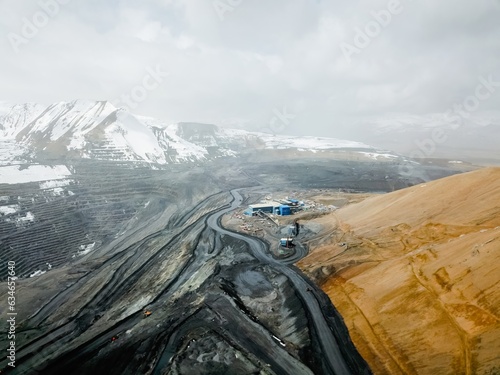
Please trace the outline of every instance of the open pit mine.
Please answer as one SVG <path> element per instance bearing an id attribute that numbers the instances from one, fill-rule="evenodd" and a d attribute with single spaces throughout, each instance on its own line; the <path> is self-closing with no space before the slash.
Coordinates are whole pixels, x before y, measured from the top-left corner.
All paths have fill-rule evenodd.
<path id="1" fill-rule="evenodd" d="M 224 129 L 209 125 L 187 123 L 168 125 L 134 116 L 103 102 L 72 102 L 44 106 L 32 105 L 10 106 L 0 110 L 0 265 L 0 310 L 6 334 L 0 335 L 0 374 L 279 374 L 287 375 L 316 374 L 420 373 L 416 360 L 408 352 L 416 348 L 406 345 L 405 337 L 389 338 L 394 333 L 382 328 L 366 333 L 367 322 L 353 323 L 363 312 L 361 286 L 351 292 L 340 280 L 374 270 L 372 261 L 382 266 L 391 257 L 383 252 L 366 255 L 360 241 L 370 241 L 368 234 L 316 221 L 342 211 L 342 223 L 355 215 L 353 202 L 374 194 L 383 198 L 386 193 L 460 172 L 471 166 L 442 163 L 423 165 L 390 152 L 354 142 L 327 139 L 278 136 Z M 434 277 L 446 293 L 454 292 L 455 270 L 419 270 L 438 248 L 419 254 L 414 243 L 400 249 L 393 240 L 385 247 L 399 251 L 397 259 L 411 256 L 403 270 L 414 269 L 420 279 Z M 465 355 L 443 364 L 453 369 L 474 369 L 475 357 Z M 325 259 L 310 261 L 328 241 L 335 241 L 335 254 L 325 252 Z M 411 233 L 411 224 L 387 228 L 401 237 Z M 384 307 L 366 302 L 369 323 L 374 310 Z M 455 240 L 457 227 L 446 230 L 446 239 Z M 383 350 L 377 350 L 378 341 L 365 341 L 368 334 L 381 341 Z M 487 312 L 484 319 L 497 319 L 494 311 Z M 434 292 L 417 290 L 429 300 Z M 483 222 L 481 228 L 489 231 L 492 222 Z M 374 289 L 378 279 L 375 274 L 369 283 Z M 353 259 L 342 259 L 354 248 Z M 490 343 L 491 336 L 474 336 Z M 248 213 L 249 206 L 263 208 Z M 458 331 L 456 340 L 466 337 Z M 294 265 L 301 260 L 302 271 Z M 323 197 L 334 193 L 331 201 Z"/>

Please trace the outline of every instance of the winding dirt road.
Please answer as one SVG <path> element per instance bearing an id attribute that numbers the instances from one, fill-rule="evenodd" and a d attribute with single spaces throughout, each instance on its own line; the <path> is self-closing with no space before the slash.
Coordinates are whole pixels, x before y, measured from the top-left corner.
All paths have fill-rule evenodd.
<path id="1" fill-rule="evenodd" d="M 290 263 L 304 256 L 300 251 L 291 259 L 279 261 L 272 257 L 267 244 L 260 239 L 223 229 L 220 223 L 222 215 L 241 206 L 243 199 L 238 189 L 224 194 L 215 194 L 173 216 L 162 230 L 143 236 L 135 231 L 129 241 L 122 240 L 123 249 L 113 249 L 108 258 L 82 276 L 72 285 L 57 293 L 22 324 L 23 342 L 18 346 L 16 369 L 9 368 L 3 358 L 0 363 L 1 373 L 24 374 L 153 374 L 264 373 L 285 375 L 316 374 L 369 374 L 370 370 L 353 345 L 341 318 L 324 294 Z M 251 274 L 260 274 L 258 281 L 242 289 L 237 283 Z M 275 296 L 265 305 L 253 303 L 266 295 Z M 271 294 L 262 284 L 277 285 Z M 142 312 L 146 309 L 154 312 L 147 319 Z"/>
<path id="2" fill-rule="evenodd" d="M 348 337 L 335 337 L 323 315 L 320 303 L 313 293 L 309 292 L 310 286 L 299 273 L 292 268 L 285 265 L 291 263 L 290 259 L 281 262 L 272 258 L 265 243 L 256 238 L 226 230 L 220 226 L 221 216 L 239 207 L 243 200 L 237 189 L 230 191 L 234 199 L 229 208 L 220 211 L 210 216 L 207 221 L 209 226 L 220 233 L 245 241 L 248 245 L 254 256 L 262 262 L 269 264 L 287 276 L 304 302 L 304 307 L 308 311 L 318 335 L 322 351 L 326 358 L 332 374 L 341 375 L 353 374 L 356 369 L 349 367 L 346 356 L 351 360 L 358 355 Z M 298 259 L 293 258 L 292 263 L 300 260 L 305 254 L 300 254 Z M 344 346 L 344 353 L 341 352 L 339 345 Z M 365 367 L 365 374 L 369 373 L 368 367 Z"/>

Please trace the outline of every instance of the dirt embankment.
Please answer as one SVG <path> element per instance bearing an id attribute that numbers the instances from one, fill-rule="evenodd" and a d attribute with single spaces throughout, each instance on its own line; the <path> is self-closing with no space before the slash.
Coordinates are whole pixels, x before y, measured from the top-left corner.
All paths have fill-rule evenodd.
<path id="1" fill-rule="evenodd" d="M 500 239 L 500 168 L 489 168 L 450 177 L 388 194 L 367 199 L 362 202 L 345 207 L 328 216 L 315 220 L 331 231 L 328 241 L 316 244 L 310 255 L 300 262 L 299 266 L 317 280 L 344 318 L 355 344 L 376 374 L 500 374 Z"/>

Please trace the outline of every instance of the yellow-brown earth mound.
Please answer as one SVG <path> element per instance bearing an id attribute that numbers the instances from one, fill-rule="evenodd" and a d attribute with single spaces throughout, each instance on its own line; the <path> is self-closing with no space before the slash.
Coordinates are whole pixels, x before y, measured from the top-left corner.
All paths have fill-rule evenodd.
<path id="1" fill-rule="evenodd" d="M 348 206 L 316 221 L 330 229 L 330 240 L 312 250 L 310 255 L 300 262 L 299 266 L 317 280 L 344 318 L 355 344 L 376 374 L 500 374 L 500 168 L 488 168 L 482 170 L 454 176 L 392 193 L 367 199 L 363 202 Z"/>

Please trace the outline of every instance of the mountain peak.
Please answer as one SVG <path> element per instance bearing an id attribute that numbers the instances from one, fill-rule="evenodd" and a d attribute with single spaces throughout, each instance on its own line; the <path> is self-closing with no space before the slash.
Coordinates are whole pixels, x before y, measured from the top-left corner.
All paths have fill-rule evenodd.
<path id="1" fill-rule="evenodd" d="M 48 106 L 36 104 L 27 104 L 13 105 L 5 103 L 0 107 L 0 137 L 13 140 L 30 151 L 31 155 L 55 158 L 63 156 L 109 160 L 163 164 L 205 160 L 228 156 L 236 156 L 253 148 L 273 150 L 291 149 L 297 152 L 327 152 L 332 150 L 349 149 L 358 153 L 358 158 L 395 160 L 399 156 L 388 153 L 379 153 L 371 147 L 362 143 L 328 138 L 275 135 L 223 128 L 216 125 L 191 122 L 181 122 L 171 125 L 151 118 L 135 115 L 106 101 L 98 101 L 80 99 L 71 101 L 54 103 Z"/>

